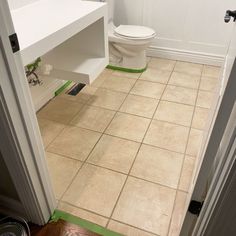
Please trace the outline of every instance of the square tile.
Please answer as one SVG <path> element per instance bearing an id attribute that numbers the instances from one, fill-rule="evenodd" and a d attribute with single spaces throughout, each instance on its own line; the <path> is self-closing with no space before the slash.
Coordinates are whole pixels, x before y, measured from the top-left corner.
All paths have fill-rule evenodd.
<path id="1" fill-rule="evenodd" d="M 200 85 L 200 90 L 203 90 L 211 92 L 215 92 L 217 88 L 218 86 L 219 88 L 219 80 L 215 78 L 207 77 L 202 77 Z"/>
<path id="2" fill-rule="evenodd" d="M 175 67 L 176 61 L 172 60 L 165 59 L 159 58 L 152 58 L 150 62 L 148 63 L 148 67 L 154 68 L 160 70 L 173 71 L 174 67 Z"/>
<path id="3" fill-rule="evenodd" d="M 56 138 L 48 148 L 47 150 L 51 152 L 66 156 L 83 161 L 87 158 L 89 154 L 97 142 L 101 135 L 101 134 L 96 132 L 83 129 L 76 127 L 69 127 L 68 125 L 68 127 L 64 129 L 62 133 Z"/>
<path id="4" fill-rule="evenodd" d="M 58 135 L 65 127 L 65 125 L 52 121 L 45 119 L 38 119 L 38 122 L 41 133 L 42 139 L 43 139 L 44 147 L 47 147 Z"/>
<path id="5" fill-rule="evenodd" d="M 82 163 L 76 160 L 71 160 L 73 159 L 63 157 L 52 153 L 47 152 L 46 154 L 47 158 L 47 162 L 49 170 L 49 173 L 51 178 L 54 191 L 55 194 L 57 199 L 60 199 L 64 193 L 71 183 L 73 179 L 80 167 L 81 167 Z"/>
<path id="6" fill-rule="evenodd" d="M 195 129 L 191 129 L 188 142 L 187 148 L 186 152 L 188 155 L 195 156 L 195 157 L 199 155 L 198 154 L 202 144 L 203 135 L 203 131 Z"/>
<path id="7" fill-rule="evenodd" d="M 120 221 L 132 226 L 160 235 L 166 235 L 167 233 L 175 197 L 176 191 L 172 189 L 154 184 L 138 179 L 131 177 L 129 177 L 124 188 L 113 214 L 112 219 Z"/>
<path id="8" fill-rule="evenodd" d="M 59 206 L 58 204 L 58 209 L 65 212 L 77 217 L 81 218 L 94 223 L 101 226 L 105 227 L 108 221 L 108 219 L 99 215 L 93 213 L 80 208 L 78 208 L 74 206 L 64 202 L 60 201 Z"/>
<path id="9" fill-rule="evenodd" d="M 140 80 L 144 80 L 154 82 L 162 83 L 166 84 L 168 81 L 170 77 L 171 73 L 170 71 L 160 70 L 159 70 L 152 68 L 148 68 L 145 72 L 144 71 L 140 77 Z"/>
<path id="10" fill-rule="evenodd" d="M 140 144 L 135 142 L 118 138 L 106 135 L 103 135 L 102 137 L 87 160 L 90 163 L 104 167 L 127 174 L 128 174 L 129 171 L 134 160 L 140 145 Z"/>
<path id="11" fill-rule="evenodd" d="M 195 163 L 196 159 L 189 156 L 186 156 L 184 162 L 182 171 L 179 184 L 179 189 L 186 192 L 189 192 L 191 183 L 193 178 Z"/>
<path id="12" fill-rule="evenodd" d="M 128 95 L 128 96 L 123 104 L 120 109 L 121 112 L 123 112 L 131 114 L 145 117 L 150 118 L 152 118 L 159 101 L 155 99 L 151 98 L 144 97 L 140 96 L 132 95 Z"/>
<path id="13" fill-rule="evenodd" d="M 118 110 L 125 99 L 127 95 L 126 93 L 117 92 L 109 90 L 103 89 L 98 89 L 94 95 L 88 102 L 89 105 L 92 105 L 108 109 L 114 110 Z"/>
<path id="14" fill-rule="evenodd" d="M 195 110 L 193 118 L 192 127 L 197 129 L 204 130 L 206 127 L 207 121 L 208 123 L 209 115 L 209 109 L 198 107 L 196 107 Z"/>
<path id="15" fill-rule="evenodd" d="M 81 103 L 70 101 L 57 97 L 56 97 L 46 105 L 43 109 L 39 111 L 38 116 L 38 118 L 43 118 L 61 123 L 66 124 L 68 124 L 81 109 L 83 106 L 83 104 Z"/>
<path id="16" fill-rule="evenodd" d="M 173 188 L 177 188 L 180 176 L 182 165 L 184 155 L 181 154 L 146 145 L 142 145 L 131 171 L 131 175 L 147 180 L 167 186 Z"/>
<path id="17" fill-rule="evenodd" d="M 85 164 L 79 172 L 72 184 L 64 196 L 62 200 L 84 209 L 86 209 L 99 214 L 103 216 L 110 217 L 111 214 L 117 200 L 126 178 L 126 175 L 121 174 L 105 169 L 87 164 Z"/>
<path id="18" fill-rule="evenodd" d="M 176 72 L 173 72 L 169 81 L 169 84 L 179 86 L 185 87 L 189 88 L 198 89 L 198 88 L 200 81 L 200 75 L 193 75 Z"/>
<path id="19" fill-rule="evenodd" d="M 186 62 L 178 61 L 175 66 L 174 71 L 177 72 L 189 74 L 196 75 L 200 75 L 202 74 L 203 66 L 202 64 L 198 64 Z"/>
<path id="20" fill-rule="evenodd" d="M 177 152 L 184 153 L 185 151 L 186 146 L 188 137 L 189 130 L 190 129 L 186 127 L 155 120 L 153 120 L 145 137 L 144 142 L 144 143 Z"/>
<path id="21" fill-rule="evenodd" d="M 113 73 L 113 70 L 106 69 L 97 77 L 99 78 L 97 78 L 92 82 L 91 86 L 94 87 L 99 88 L 103 83 L 106 79 L 107 78 Z"/>
<path id="22" fill-rule="evenodd" d="M 197 103 L 196 104 L 197 106 L 210 109 L 213 104 L 213 101 L 216 95 L 213 93 L 206 91 L 199 91 L 197 99 Z"/>
<path id="23" fill-rule="evenodd" d="M 154 119 L 165 121 L 169 122 L 186 126 L 190 126 L 192 119 L 194 108 L 194 107 L 189 105 L 181 104 L 165 101 L 161 101 L 158 106 L 157 110 L 155 114 Z"/>
<path id="24" fill-rule="evenodd" d="M 183 192 L 179 191 L 178 190 L 176 197 L 174 208 L 173 212 L 172 217 L 171 223 L 168 236 L 179 236 L 182 225 L 185 215 L 186 212 L 184 211 L 187 211 L 187 194 Z"/>
<path id="25" fill-rule="evenodd" d="M 82 109 L 71 122 L 71 124 L 79 127 L 89 129 L 94 131 L 103 132 L 111 121 L 115 114 L 115 112 L 113 111 L 97 107 L 89 106 L 85 105 Z"/>
<path id="26" fill-rule="evenodd" d="M 113 90 L 120 92 L 128 93 L 131 89 L 135 83 L 137 81 L 134 79 L 122 77 L 111 75 L 105 80 L 101 86 L 103 88 Z"/>
<path id="27" fill-rule="evenodd" d="M 162 95 L 165 88 L 165 86 L 164 84 L 148 82 L 147 81 L 143 81 L 139 80 L 132 89 L 130 93 L 136 95 L 144 96 L 152 98 L 160 99 Z"/>
<path id="28" fill-rule="evenodd" d="M 108 229 L 112 230 L 113 232 L 117 232 L 123 235 L 128 236 L 155 236 L 155 235 L 144 231 L 127 225 L 121 223 L 113 220 L 111 220 L 108 225 Z"/>
<path id="29" fill-rule="evenodd" d="M 73 101 L 81 103 L 86 103 L 91 97 L 96 92 L 97 88 L 90 86 L 86 86 L 75 96 L 73 96 L 66 93 L 62 93 L 60 96 L 60 98 L 66 99 L 70 101 Z"/>
<path id="30" fill-rule="evenodd" d="M 221 67 L 211 66 L 208 65 L 204 65 L 203 72 L 203 76 L 211 77 L 215 78 L 219 78 L 221 73 Z"/>
<path id="31" fill-rule="evenodd" d="M 117 113 L 115 117 L 105 132 L 105 133 L 123 138 L 132 140 L 134 141 L 141 142 L 144 136 L 150 122 L 150 120 L 149 119 L 131 115 L 126 114 L 122 113 Z"/>
<path id="32" fill-rule="evenodd" d="M 133 73 L 120 71 L 116 70 L 117 71 L 113 71 L 113 75 L 116 76 L 124 77 L 134 79 L 138 79 L 140 77 L 141 73 Z"/>
<path id="33" fill-rule="evenodd" d="M 184 104 L 191 105 L 195 105 L 196 100 L 197 96 L 197 90 L 193 89 L 186 88 L 174 86 L 168 85 L 163 95 L 162 100 L 170 101 Z"/>

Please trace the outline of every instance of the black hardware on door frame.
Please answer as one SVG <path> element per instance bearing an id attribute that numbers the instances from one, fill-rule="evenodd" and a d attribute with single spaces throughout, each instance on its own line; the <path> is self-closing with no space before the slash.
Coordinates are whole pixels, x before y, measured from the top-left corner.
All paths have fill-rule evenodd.
<path id="1" fill-rule="evenodd" d="M 193 214 L 197 216 L 199 216 L 200 213 L 204 202 L 194 201 L 196 200 L 191 200 L 190 205 L 189 203 L 188 211 Z"/>
<path id="2" fill-rule="evenodd" d="M 11 35 L 10 34 L 9 38 L 13 53 L 14 53 L 20 50 L 20 48 L 18 38 L 16 33 L 15 33 Z"/>
<path id="3" fill-rule="evenodd" d="M 233 18 L 234 23 L 236 20 L 236 11 L 227 10 L 226 13 L 225 17 L 224 18 L 225 23 L 231 22 L 230 21 L 232 16 Z"/>

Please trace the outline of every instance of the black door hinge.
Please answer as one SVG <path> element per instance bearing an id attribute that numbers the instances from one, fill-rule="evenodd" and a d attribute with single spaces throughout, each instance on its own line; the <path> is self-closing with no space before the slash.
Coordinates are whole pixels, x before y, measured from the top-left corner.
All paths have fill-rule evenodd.
<path id="1" fill-rule="evenodd" d="M 188 211 L 193 214 L 199 216 L 200 213 L 204 202 L 194 201 L 196 200 L 191 200 L 190 205 L 189 203 Z"/>
<path id="2" fill-rule="evenodd" d="M 20 48 L 18 38 L 16 33 L 13 34 L 9 36 L 9 37 L 13 53 L 14 53 L 20 50 Z"/>

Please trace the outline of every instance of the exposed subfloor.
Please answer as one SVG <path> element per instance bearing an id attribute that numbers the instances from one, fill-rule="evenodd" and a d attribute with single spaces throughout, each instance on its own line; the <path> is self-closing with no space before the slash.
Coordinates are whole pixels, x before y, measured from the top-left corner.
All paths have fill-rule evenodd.
<path id="1" fill-rule="evenodd" d="M 63 94 L 54 99 L 38 113 L 38 119 L 46 151 L 49 168 L 56 196 L 58 200 L 58 208 L 125 235 L 132 236 L 149 236 L 153 235 L 168 236 L 179 236 L 179 229 L 184 212 L 186 197 L 188 192 L 202 139 L 212 104 L 219 78 L 220 68 L 170 60 L 152 58 L 149 62 L 147 71 L 141 74 L 132 74 L 107 70 L 90 86 L 86 86 L 76 97 Z"/>

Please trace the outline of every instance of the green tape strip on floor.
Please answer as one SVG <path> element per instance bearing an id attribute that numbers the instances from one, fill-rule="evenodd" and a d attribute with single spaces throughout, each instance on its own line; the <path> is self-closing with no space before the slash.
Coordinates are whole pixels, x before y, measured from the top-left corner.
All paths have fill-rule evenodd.
<path id="1" fill-rule="evenodd" d="M 80 226 L 93 232 L 101 235 L 108 236 L 122 236 L 122 235 L 109 230 L 103 227 L 90 222 L 80 218 L 64 212 L 59 210 L 55 210 L 53 215 L 52 216 L 50 221 L 56 222 L 56 221 L 60 220 L 60 219 L 76 225 Z"/>
<path id="2" fill-rule="evenodd" d="M 131 73 L 141 73 L 145 71 L 146 71 L 147 67 L 146 67 L 142 69 L 132 69 L 120 67 L 115 66 L 111 65 L 108 65 L 107 68 L 109 69 L 121 71 Z"/>
<path id="3" fill-rule="evenodd" d="M 73 81 L 67 81 L 65 84 L 56 91 L 55 92 L 55 96 L 57 96 L 64 91 L 64 89 L 68 87 L 72 82 Z"/>

